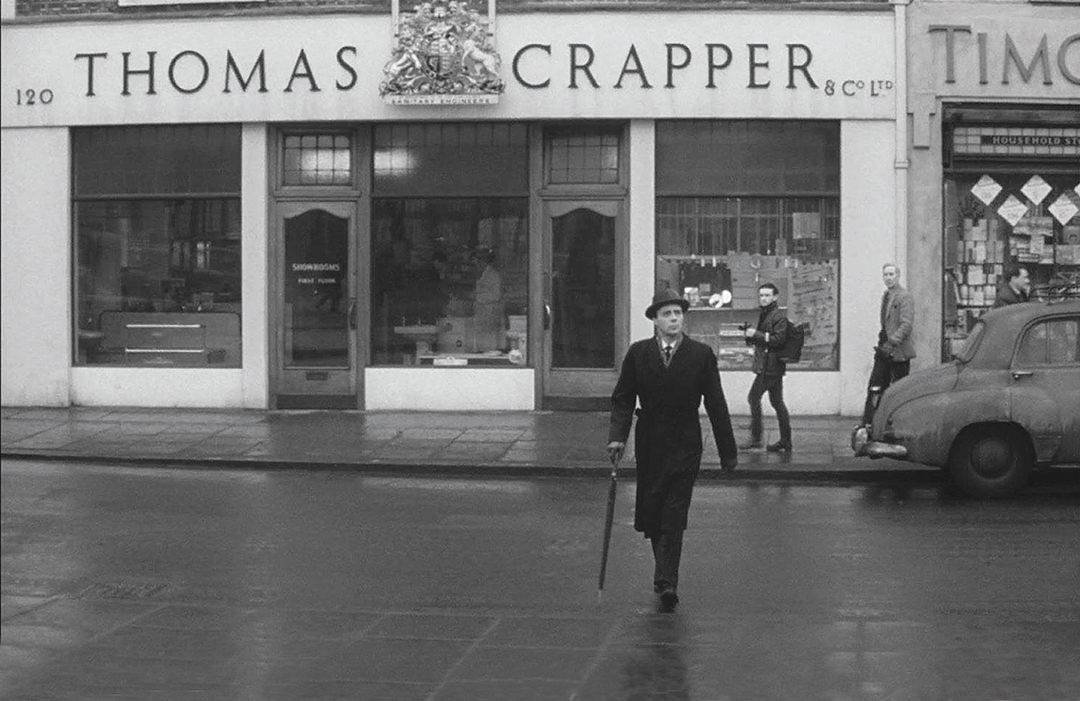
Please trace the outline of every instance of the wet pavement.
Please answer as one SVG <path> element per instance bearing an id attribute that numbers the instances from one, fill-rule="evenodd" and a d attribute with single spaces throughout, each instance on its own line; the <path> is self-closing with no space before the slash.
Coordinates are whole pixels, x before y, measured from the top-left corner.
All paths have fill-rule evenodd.
<path id="1" fill-rule="evenodd" d="M 1072 701 L 1080 697 L 1080 509 L 1075 495 L 1031 495 L 1003 502 L 956 501 L 935 487 L 804 485 L 706 482 L 696 489 L 682 568 L 681 603 L 675 614 L 657 614 L 651 593 L 649 544 L 632 532 L 633 487 L 620 487 L 604 600 L 597 604 L 596 581 L 606 489 L 604 480 L 581 478 L 494 479 L 382 475 L 351 471 L 163 468 L 5 459 L 0 465 L 3 636 L 0 642 L 0 698 L 20 701 L 122 699 L 467 701 L 676 699 L 690 701 L 767 700 Z"/>
<path id="2" fill-rule="evenodd" d="M 113 463 L 226 467 L 339 469 L 387 472 L 525 476 L 558 475 L 606 476 L 610 469 L 605 455 L 609 414 L 601 412 L 396 412 L 208 410 L 108 408 L 2 408 L 2 453 L 4 458 L 75 459 Z M 704 477 L 737 481 L 769 479 L 879 480 L 940 480 L 940 470 L 898 461 L 854 458 L 849 444 L 856 417 L 814 416 L 793 418 L 793 453 L 776 455 L 760 451 L 740 454 L 740 470 L 733 475 L 720 474 L 719 458 L 706 421 L 702 424 L 707 438 L 702 463 Z M 735 416 L 732 421 L 740 442 L 749 436 L 749 416 Z M 766 442 L 775 440 L 776 421 L 766 416 Z M 631 445 L 621 473 L 632 475 L 633 450 Z"/>

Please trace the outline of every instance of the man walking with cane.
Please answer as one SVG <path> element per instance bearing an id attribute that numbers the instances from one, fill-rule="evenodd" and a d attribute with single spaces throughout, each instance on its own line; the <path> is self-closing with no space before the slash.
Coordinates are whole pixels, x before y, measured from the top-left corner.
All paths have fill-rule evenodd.
<path id="1" fill-rule="evenodd" d="M 612 398 L 608 453 L 612 461 L 621 459 L 635 413 L 639 416 L 635 431 L 636 481 L 635 529 L 651 541 L 655 561 L 654 588 L 664 610 L 673 610 L 678 601 L 677 589 L 680 559 L 693 487 L 698 474 L 703 448 L 699 408 L 703 398 L 724 471 L 733 471 L 737 464 L 737 447 L 713 349 L 682 334 L 688 302 L 669 288 L 657 293 L 644 315 L 654 322 L 655 336 L 633 343 L 626 354 Z M 634 412 L 638 401 L 642 408 Z"/>

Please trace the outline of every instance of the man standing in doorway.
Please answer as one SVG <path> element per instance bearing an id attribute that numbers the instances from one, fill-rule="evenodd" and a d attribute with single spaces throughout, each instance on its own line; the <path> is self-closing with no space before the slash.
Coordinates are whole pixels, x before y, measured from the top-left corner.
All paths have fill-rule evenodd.
<path id="1" fill-rule="evenodd" d="M 634 528 L 651 541 L 655 561 L 654 592 L 659 594 L 662 610 L 671 611 L 678 602 L 677 588 L 681 552 L 693 487 L 698 474 L 703 448 L 699 408 L 703 399 L 724 471 L 733 471 L 737 463 L 737 449 L 714 353 L 709 346 L 683 335 L 683 325 L 689 303 L 670 288 L 657 293 L 644 315 L 654 322 L 655 336 L 633 343 L 626 354 L 613 395 L 607 451 L 613 462 L 622 457 L 635 412 L 638 416 L 635 437 L 637 491 Z"/>
<path id="2" fill-rule="evenodd" d="M 1003 278 L 1004 282 L 998 287 L 993 308 L 997 308 L 1028 301 L 1031 287 L 1029 271 L 1025 268 L 1013 263 L 1005 265 Z"/>
<path id="3" fill-rule="evenodd" d="M 915 357 L 913 334 L 914 314 L 914 301 L 912 295 L 899 284 L 900 270 L 898 266 L 890 263 L 882 267 L 883 280 L 886 287 L 882 298 L 880 314 L 881 327 L 878 336 L 878 344 L 874 350 L 875 355 L 862 420 L 863 425 L 869 425 L 881 396 L 887 387 L 896 381 L 908 375 L 910 368 L 910 360 Z"/>
<path id="4" fill-rule="evenodd" d="M 745 328 L 746 344 L 754 346 L 753 372 L 756 376 L 748 395 L 751 417 L 750 440 L 739 448 L 745 450 L 760 449 L 763 443 L 763 418 L 761 400 L 766 391 L 778 419 L 780 436 L 779 440 L 767 446 L 769 452 L 790 452 L 792 448 L 790 417 L 783 398 L 783 377 L 786 371 L 785 362 L 780 356 L 780 350 L 786 341 L 788 330 L 788 320 L 778 306 L 779 290 L 773 283 L 765 283 L 758 288 L 760 312 L 756 326 Z"/>

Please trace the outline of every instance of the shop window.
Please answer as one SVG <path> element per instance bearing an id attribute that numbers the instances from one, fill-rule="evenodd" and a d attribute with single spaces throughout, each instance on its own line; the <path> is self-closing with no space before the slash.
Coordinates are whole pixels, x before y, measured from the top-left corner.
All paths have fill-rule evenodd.
<path id="1" fill-rule="evenodd" d="M 1050 300 L 1080 297 L 1080 180 L 1074 175 L 1024 170 L 1018 172 L 981 171 L 947 174 L 945 178 L 945 236 L 944 355 L 949 356 L 960 347 L 976 319 L 994 306 L 998 290 L 1008 282 L 1004 278 L 1005 267 L 1013 264 L 1028 271 L 1031 283 L 1030 298 Z"/>
<path id="2" fill-rule="evenodd" d="M 74 169 L 76 362 L 80 364 L 179 367 L 240 367 L 241 298 L 240 131 L 235 126 L 189 127 L 120 127 L 77 129 L 73 132 Z"/>
<path id="3" fill-rule="evenodd" d="M 379 125 L 374 128 L 374 196 L 372 202 L 372 243 L 371 274 L 372 304 L 372 363 L 382 365 L 515 367 L 526 364 L 525 320 L 527 307 L 528 255 L 527 139 L 524 125 L 492 123 L 488 124 L 407 124 Z"/>
<path id="4" fill-rule="evenodd" d="M 348 186 L 353 184 L 352 157 L 352 146 L 350 136 L 341 134 L 306 134 L 304 135 L 285 135 L 283 147 L 283 184 L 287 186 Z"/>
<path id="5" fill-rule="evenodd" d="M 716 349 L 722 369 L 752 369 L 753 348 L 746 345 L 741 325 L 756 323 L 758 315 L 758 287 L 773 282 L 780 289 L 780 304 L 793 322 L 806 325 L 807 335 L 801 361 L 789 369 L 837 370 L 839 366 L 839 282 L 840 234 L 839 195 L 839 125 L 834 122 L 677 121 L 657 123 L 656 287 L 675 289 L 692 303 L 688 318 L 688 333 Z"/>
<path id="6" fill-rule="evenodd" d="M 551 128 L 546 133 L 547 183 L 552 184 L 613 184 L 619 182 L 619 166 L 620 138 L 618 130 L 575 127 L 571 129 Z"/>

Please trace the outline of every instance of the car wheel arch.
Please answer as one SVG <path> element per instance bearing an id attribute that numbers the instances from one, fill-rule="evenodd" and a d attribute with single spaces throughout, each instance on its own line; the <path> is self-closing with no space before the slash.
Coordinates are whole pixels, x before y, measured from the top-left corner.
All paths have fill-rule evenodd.
<path id="1" fill-rule="evenodd" d="M 1021 425 L 1012 421 L 985 421 L 966 425 L 954 438 L 950 447 L 945 468 L 953 482 L 969 495 L 979 497 L 1000 497 L 1012 495 L 1026 486 L 1029 475 L 1037 463 L 1035 444 L 1027 430 Z M 970 457 L 961 454 L 981 442 L 995 442 L 995 437 L 1002 437 L 1009 446 L 1012 459 L 1008 471 L 1000 476 L 987 477 L 972 467 Z"/>

